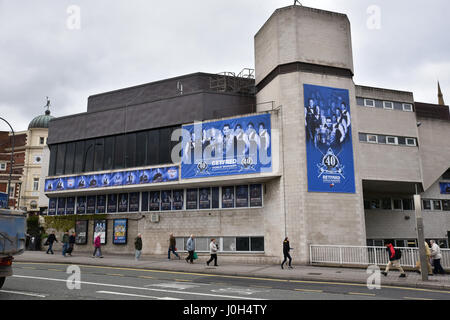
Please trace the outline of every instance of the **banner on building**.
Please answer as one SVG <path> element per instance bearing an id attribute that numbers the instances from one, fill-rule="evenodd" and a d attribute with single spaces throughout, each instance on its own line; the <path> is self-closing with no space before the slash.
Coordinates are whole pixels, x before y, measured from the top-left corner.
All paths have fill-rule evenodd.
<path id="1" fill-rule="evenodd" d="M 81 245 L 87 244 L 88 220 L 77 220 L 75 223 L 75 230 L 76 236 L 75 240 L 76 244 Z"/>
<path id="2" fill-rule="evenodd" d="M 57 198 L 50 198 L 49 200 L 48 215 L 56 215 Z"/>
<path id="3" fill-rule="evenodd" d="M 450 183 L 440 183 L 440 186 L 441 194 L 450 194 Z"/>
<path id="4" fill-rule="evenodd" d="M 93 241 L 95 241 L 95 238 L 100 234 L 101 244 L 106 244 L 106 240 L 107 240 L 106 236 L 107 228 L 107 220 L 94 220 L 94 232 Z"/>
<path id="5" fill-rule="evenodd" d="M 84 175 L 72 177 L 51 178 L 45 180 L 45 192 L 50 192 L 70 190 L 99 188 L 119 186 L 145 184 L 157 183 L 175 181 L 179 181 L 179 171 L 177 166 L 171 166 L 173 167 L 155 168 L 143 170 L 126 171 L 100 174 L 96 175 Z"/>
<path id="6" fill-rule="evenodd" d="M 113 228 L 114 232 L 113 237 L 113 243 L 116 244 L 126 244 L 127 242 L 127 219 L 115 219 L 113 222 Z"/>
<path id="7" fill-rule="evenodd" d="M 68 197 L 66 200 L 66 213 L 67 215 L 71 215 L 75 214 L 75 197 Z"/>
<path id="8" fill-rule="evenodd" d="M 355 193 L 355 185 L 351 121 L 349 94 L 348 90 L 304 84 L 304 104 L 306 139 L 307 167 L 308 177 L 308 192 Z"/>
<path id="9" fill-rule="evenodd" d="M 8 206 L 7 201 L 8 197 L 7 193 L 0 192 L 0 208 L 7 208 Z"/>
<path id="10" fill-rule="evenodd" d="M 65 210 L 66 198 L 58 198 L 57 203 L 57 215 L 65 215 Z"/>
<path id="11" fill-rule="evenodd" d="M 258 115 L 231 119 L 183 126 L 181 174 L 182 179 L 258 173 L 272 171 L 271 148 L 271 125 L 270 114 Z"/>

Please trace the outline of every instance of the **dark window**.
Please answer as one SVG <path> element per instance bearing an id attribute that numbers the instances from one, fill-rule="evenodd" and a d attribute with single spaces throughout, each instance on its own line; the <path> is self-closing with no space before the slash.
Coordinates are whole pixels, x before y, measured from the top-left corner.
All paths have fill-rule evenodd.
<path id="1" fill-rule="evenodd" d="M 83 172 L 88 172 L 93 171 L 94 156 L 95 150 L 95 140 L 91 139 L 86 141 L 85 144 L 84 156 L 83 167 L 84 168 Z"/>
<path id="2" fill-rule="evenodd" d="M 181 210 L 183 209 L 184 199 L 184 190 L 180 189 L 182 190 L 173 190 L 173 200 L 172 209 L 175 210 Z"/>
<path id="3" fill-rule="evenodd" d="M 159 164 L 165 164 L 172 163 L 170 153 L 171 155 L 171 128 L 162 128 L 164 129 L 160 129 L 159 144 Z"/>
<path id="4" fill-rule="evenodd" d="M 378 135 L 378 143 L 381 144 L 386 144 L 386 136 L 382 135 Z"/>
<path id="5" fill-rule="evenodd" d="M 394 210 L 402 210 L 402 200 L 398 199 L 394 199 L 393 202 L 393 206 Z"/>
<path id="6" fill-rule="evenodd" d="M 102 214 L 100 213 L 105 213 L 106 209 L 106 195 L 99 195 L 97 196 L 96 213 Z"/>
<path id="7" fill-rule="evenodd" d="M 147 162 L 146 156 L 147 158 L 147 150 L 148 146 L 147 141 L 147 132 L 141 132 L 136 134 L 136 167 L 145 166 Z"/>
<path id="8" fill-rule="evenodd" d="M 72 174 L 73 172 L 74 167 L 75 149 L 75 144 L 73 141 L 72 143 L 68 143 L 66 147 L 65 166 L 65 174 Z"/>
<path id="9" fill-rule="evenodd" d="M 125 150 L 126 136 L 124 135 L 118 135 L 120 136 L 116 136 L 115 142 L 114 155 L 114 169 L 120 169 L 124 168 L 125 164 Z"/>
<path id="10" fill-rule="evenodd" d="M 264 251 L 264 237 L 251 237 L 251 251 Z"/>
<path id="11" fill-rule="evenodd" d="M 45 142 L 45 138 L 44 137 L 40 137 L 40 143 L 42 146 Z"/>
<path id="12" fill-rule="evenodd" d="M 49 168 L 48 174 L 49 176 L 53 176 L 56 175 L 56 163 L 57 151 L 57 147 L 56 145 L 53 145 L 49 146 L 50 155 Z"/>
<path id="13" fill-rule="evenodd" d="M 150 211 L 159 211 L 160 209 L 160 191 L 154 191 L 150 192 Z"/>
<path id="14" fill-rule="evenodd" d="M 423 210 L 431 210 L 431 201 L 429 200 L 423 200 L 422 203 Z"/>
<path id="15" fill-rule="evenodd" d="M 253 207 L 261 207 L 262 205 L 262 185 L 260 184 L 256 184 L 254 185 L 250 185 L 250 206 Z"/>
<path id="16" fill-rule="evenodd" d="M 450 180 L 450 169 L 449 169 L 443 174 L 442 178 L 443 176 L 443 180 L 444 179 Z"/>
<path id="17" fill-rule="evenodd" d="M 232 186 L 230 187 L 222 187 L 222 208 L 233 208 L 235 207 L 234 200 L 234 195 L 235 197 L 234 191 L 234 187 Z"/>
<path id="18" fill-rule="evenodd" d="M 450 200 L 442 200 L 442 207 L 444 211 L 450 211 Z"/>
<path id="19" fill-rule="evenodd" d="M 99 171 L 103 170 L 104 154 L 104 149 L 105 147 L 103 138 L 99 139 L 96 139 L 94 149 L 95 147 L 94 166 L 94 171 Z"/>
<path id="20" fill-rule="evenodd" d="M 164 211 L 171 210 L 172 196 L 172 191 L 170 190 L 165 190 L 161 191 L 161 210 Z"/>
<path id="21" fill-rule="evenodd" d="M 398 137 L 398 144 L 401 145 L 406 145 L 406 138 L 404 137 Z"/>
<path id="22" fill-rule="evenodd" d="M 125 194 L 120 194 L 118 198 L 119 199 L 118 204 L 118 212 L 128 212 L 128 200 L 129 194 L 127 193 L 123 193 Z"/>
<path id="23" fill-rule="evenodd" d="M 126 143 L 126 159 L 125 168 L 130 168 L 135 167 L 136 159 L 136 134 L 134 133 L 129 133 L 131 134 L 127 134 Z"/>
<path id="24" fill-rule="evenodd" d="M 403 199 L 403 210 L 414 210 L 414 208 L 412 199 Z"/>
<path id="25" fill-rule="evenodd" d="M 77 142 L 76 143 L 75 159 L 74 164 L 74 173 L 80 173 L 82 172 L 84 156 L 84 141 L 79 141 Z"/>
<path id="26" fill-rule="evenodd" d="M 139 210 L 139 195 L 141 195 L 137 192 L 133 193 L 130 193 L 129 204 L 129 211 L 132 212 L 138 212 Z"/>
<path id="27" fill-rule="evenodd" d="M 159 164 L 159 131 L 157 130 L 152 130 L 148 132 L 148 136 L 147 161 L 147 165 L 152 165 Z"/>
<path id="28" fill-rule="evenodd" d="M 110 213 L 116 213 L 117 211 L 117 194 L 109 194 L 107 198 L 107 212 Z"/>
<path id="29" fill-rule="evenodd" d="M 442 210 L 441 201 L 439 200 L 433 200 L 433 206 L 434 210 Z"/>
<path id="30" fill-rule="evenodd" d="M 220 200 L 219 191 L 219 187 L 213 187 L 212 190 L 212 208 L 215 209 L 220 207 Z"/>
<path id="31" fill-rule="evenodd" d="M 392 205 L 391 200 L 390 198 L 384 198 L 386 199 L 382 199 L 382 209 L 385 210 L 390 210 L 392 209 Z"/>
<path id="32" fill-rule="evenodd" d="M 236 186 L 236 207 L 247 207 L 249 206 L 248 199 L 248 185 L 242 185 L 240 186 Z"/>
<path id="33" fill-rule="evenodd" d="M 80 197 L 77 197 L 77 208 L 76 210 L 77 214 L 85 214 L 86 212 L 86 197 L 84 196 Z"/>
<path id="34" fill-rule="evenodd" d="M 141 205 L 141 211 L 145 212 L 150 210 L 149 209 L 148 205 L 149 203 L 149 193 L 147 192 L 142 192 Z"/>
<path id="35" fill-rule="evenodd" d="M 202 209 L 210 209 L 211 207 L 211 193 L 210 188 L 200 188 L 199 191 L 199 208 Z"/>
<path id="36" fill-rule="evenodd" d="M 370 200 L 368 200 L 364 199 L 364 209 L 367 210 L 371 209 L 370 204 Z"/>
<path id="37" fill-rule="evenodd" d="M 60 175 L 64 174 L 65 164 L 65 158 L 66 144 L 59 144 L 58 147 L 56 163 L 56 175 Z"/>
<path id="38" fill-rule="evenodd" d="M 367 134 L 363 133 L 359 133 L 359 141 L 363 142 L 367 142 Z"/>
<path id="39" fill-rule="evenodd" d="M 248 251 L 250 250 L 250 246 L 249 237 L 237 237 L 236 240 L 236 251 Z"/>
<path id="40" fill-rule="evenodd" d="M 198 209 L 198 189 L 187 189 L 186 196 L 186 208 L 187 210 L 191 210 Z"/>
<path id="41" fill-rule="evenodd" d="M 87 214 L 94 214 L 95 212 L 96 200 L 96 196 L 87 196 L 87 200 L 86 209 Z"/>
<path id="42" fill-rule="evenodd" d="M 103 165 L 104 170 L 109 170 L 113 169 L 114 151 L 114 149 L 115 137 L 108 137 L 104 139 L 104 167 Z"/>

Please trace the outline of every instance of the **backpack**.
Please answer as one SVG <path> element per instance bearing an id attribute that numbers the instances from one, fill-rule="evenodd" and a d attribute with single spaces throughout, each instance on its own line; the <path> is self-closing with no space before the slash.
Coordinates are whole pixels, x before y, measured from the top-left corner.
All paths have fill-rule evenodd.
<path id="1" fill-rule="evenodd" d="M 395 259 L 397 260 L 401 259 L 402 255 L 402 251 L 399 249 L 395 249 Z"/>

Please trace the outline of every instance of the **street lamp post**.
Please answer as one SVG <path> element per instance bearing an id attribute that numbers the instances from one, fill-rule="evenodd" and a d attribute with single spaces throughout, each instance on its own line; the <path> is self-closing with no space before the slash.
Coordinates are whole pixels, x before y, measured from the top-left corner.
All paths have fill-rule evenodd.
<path id="1" fill-rule="evenodd" d="M 14 130 L 13 129 L 9 122 L 4 119 L 5 118 L 0 117 L 0 119 L 6 122 L 10 128 L 13 136 L 12 143 L 12 148 L 10 166 L 10 172 L 8 181 L 7 194 L 7 206 L 8 210 L 10 208 L 9 203 L 9 198 L 11 182 L 13 169 L 14 157 L 15 136 Z"/>

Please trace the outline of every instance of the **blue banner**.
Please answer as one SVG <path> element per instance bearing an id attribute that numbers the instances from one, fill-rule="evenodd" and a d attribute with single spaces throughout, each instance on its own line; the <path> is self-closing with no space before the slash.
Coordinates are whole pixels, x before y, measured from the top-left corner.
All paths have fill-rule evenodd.
<path id="1" fill-rule="evenodd" d="M 127 242 L 127 219 L 115 219 L 113 225 L 113 233 L 114 231 L 113 239 L 113 243 L 116 244 L 126 244 Z"/>
<path id="2" fill-rule="evenodd" d="M 450 183 L 440 183 L 440 186 L 441 194 L 450 194 Z"/>
<path id="3" fill-rule="evenodd" d="M 58 198 L 57 203 L 57 215 L 65 215 L 65 210 L 66 198 Z"/>
<path id="4" fill-rule="evenodd" d="M 46 179 L 45 186 L 45 192 L 49 192 L 69 190 L 98 188 L 119 186 L 158 183 L 162 182 L 179 181 L 178 166 L 171 166 L 173 167 L 156 168 L 141 170 L 124 171 L 120 172 L 108 173 L 93 175 L 85 175 L 69 177 L 54 178 Z"/>
<path id="5" fill-rule="evenodd" d="M 57 198 L 50 198 L 49 200 L 48 215 L 56 215 Z"/>
<path id="6" fill-rule="evenodd" d="M 271 125 L 270 114 L 258 115 L 183 126 L 181 175 L 183 179 L 257 173 L 272 171 L 271 147 Z"/>
<path id="7" fill-rule="evenodd" d="M 0 208 L 6 208 L 8 207 L 7 200 L 8 196 L 7 198 L 7 193 L 0 192 Z"/>
<path id="8" fill-rule="evenodd" d="M 304 102 L 306 142 L 308 181 L 308 192 L 355 193 L 355 186 L 353 152 L 349 95 L 348 90 L 310 85 L 304 83 Z"/>

